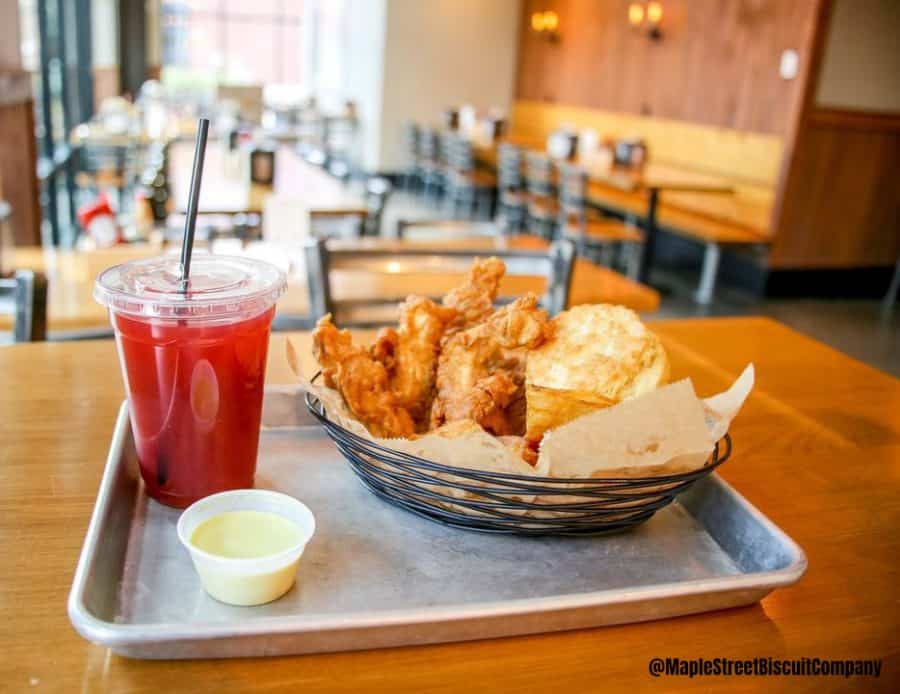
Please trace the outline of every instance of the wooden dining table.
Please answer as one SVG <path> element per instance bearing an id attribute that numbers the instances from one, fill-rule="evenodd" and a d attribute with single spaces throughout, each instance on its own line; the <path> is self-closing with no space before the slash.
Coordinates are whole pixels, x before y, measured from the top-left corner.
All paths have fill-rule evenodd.
<path id="1" fill-rule="evenodd" d="M 87 691 L 152 692 L 239 691 L 520 692 L 746 690 L 752 687 L 806 692 L 851 687 L 865 691 L 896 691 L 900 680 L 900 532 L 900 381 L 765 318 L 727 318 L 652 323 L 669 353 L 673 379 L 690 377 L 700 395 L 722 391 L 751 361 L 756 366 L 757 386 L 731 429 L 735 453 L 717 472 L 801 545 L 809 560 L 808 570 L 796 585 L 776 591 L 754 606 L 629 625 L 461 643 L 295 657 L 193 661 L 143 661 L 126 659 L 82 639 L 68 622 L 66 600 L 98 487 L 116 415 L 124 396 L 113 342 L 39 343 L 0 348 L 0 539 L 5 561 L 0 577 L 0 649 L 0 681 L 6 691 Z M 653 677 L 647 672 L 651 658 L 882 658 L 880 679 L 777 677 Z M 273 335 L 266 376 L 269 385 L 295 382 L 285 357 L 285 335 Z M 309 334 L 299 334 L 302 349 L 308 349 Z M 545 571 L 566 571 L 563 564 Z"/>
<path id="2" fill-rule="evenodd" d="M 659 227 L 657 220 L 661 193 L 689 193 L 709 195 L 730 195 L 734 193 L 733 186 L 716 177 L 671 164 L 651 160 L 642 167 L 628 167 L 610 164 L 593 153 L 577 153 L 566 162 L 584 169 L 588 177 L 588 195 L 603 199 L 610 194 L 628 198 L 628 204 L 634 204 L 635 197 L 647 199 L 644 215 L 645 244 L 638 276 L 639 281 L 647 283 L 650 269 L 653 263 Z M 489 168 L 496 169 L 500 143 L 504 142 L 527 149 L 545 151 L 545 142 L 532 136 L 513 133 L 498 141 L 473 140 L 476 159 Z"/>
<path id="3" fill-rule="evenodd" d="M 95 277 L 104 269 L 113 265 L 177 250 L 150 244 L 134 244 L 90 251 L 79 251 L 37 247 L 16 247 L 9 263 L 12 269 L 30 269 L 45 273 L 48 278 L 48 329 L 54 333 L 106 329 L 109 325 L 106 310 L 92 298 Z M 421 270 L 405 267 L 397 268 L 385 262 L 384 267 L 334 271 L 332 278 L 332 288 L 335 298 L 352 300 L 376 298 L 401 301 L 410 293 L 444 294 L 461 280 L 461 269 L 425 268 Z M 597 303 L 620 303 L 644 314 L 657 310 L 660 298 L 657 292 L 612 270 L 578 257 L 574 267 L 570 304 Z M 430 248 L 436 251 L 465 249 L 484 250 L 518 249 L 541 250 L 547 248 L 547 242 L 536 237 L 518 236 L 514 237 L 484 237 L 418 240 L 397 240 L 363 239 L 348 243 L 361 248 Z M 256 255 L 288 263 L 288 289 L 278 303 L 278 314 L 284 316 L 308 316 L 309 304 L 302 250 L 297 246 L 283 249 L 276 244 L 256 243 L 253 248 Z M 517 296 L 529 291 L 541 294 L 546 283 L 543 277 L 511 276 L 504 279 L 501 288 L 501 297 Z M 9 329 L 11 324 L 9 316 L 0 316 L 0 330 Z"/>

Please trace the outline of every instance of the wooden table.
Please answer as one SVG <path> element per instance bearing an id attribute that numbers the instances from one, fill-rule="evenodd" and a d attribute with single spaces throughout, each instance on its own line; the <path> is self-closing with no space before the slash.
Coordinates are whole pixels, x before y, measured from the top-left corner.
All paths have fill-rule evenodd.
<path id="1" fill-rule="evenodd" d="M 602 197 L 607 193 L 646 196 L 646 208 L 644 225 L 646 236 L 638 277 L 641 282 L 647 283 L 654 256 L 658 229 L 657 217 L 661 193 L 730 194 L 734 192 L 733 186 L 723 183 L 721 179 L 668 164 L 650 161 L 641 170 L 601 163 L 596 156 L 580 155 L 568 162 L 583 167 L 589 178 L 589 195 Z M 481 143 L 475 145 L 476 157 L 490 167 L 496 168 L 499 143 Z M 543 151 L 546 144 L 531 137 L 512 134 L 503 141 L 522 147 Z"/>
<path id="2" fill-rule="evenodd" d="M 220 141 L 210 141 L 207 148 L 198 213 L 203 214 L 233 214 L 243 212 L 263 213 L 268 198 L 274 195 L 301 202 L 310 215 L 365 215 L 367 211 L 365 199 L 322 170 L 304 161 L 290 145 L 280 145 L 276 151 L 275 178 L 272 186 L 253 184 L 245 177 L 236 172 L 229 173 L 225 144 Z M 169 177 L 172 198 L 177 211 L 182 212 L 186 210 L 189 193 L 194 144 L 177 140 L 169 146 Z"/>
<path id="3" fill-rule="evenodd" d="M 33 247 L 16 247 L 10 265 L 11 269 L 32 269 L 48 275 L 48 329 L 53 332 L 104 329 L 109 325 L 105 309 L 92 299 L 94 280 L 101 270 L 116 264 L 159 254 L 164 251 L 160 246 L 137 245 L 85 252 Z M 443 294 L 460 281 L 460 273 L 431 271 L 405 272 L 336 271 L 333 276 L 334 297 L 342 299 L 379 298 L 403 300 L 410 293 L 421 293 L 425 287 L 429 294 Z M 616 272 L 579 257 L 574 270 L 570 303 L 619 303 L 644 313 L 657 310 L 660 298 L 656 291 L 631 280 Z M 433 248 L 524 248 L 536 250 L 546 248 L 547 242 L 534 237 L 520 236 L 507 239 L 488 237 L 439 241 L 396 241 L 369 239 L 360 242 L 367 247 L 408 247 L 412 245 Z M 304 265 L 298 249 L 283 255 L 291 264 L 288 290 L 278 303 L 279 315 L 306 316 L 309 310 Z M 545 282 L 543 278 L 519 276 L 506 278 L 501 286 L 501 295 L 505 297 L 520 295 L 528 291 L 543 292 Z M 0 330 L 8 329 L 11 324 L 8 316 L 0 316 Z"/>
<path id="4" fill-rule="evenodd" d="M 229 691 L 542 691 L 658 691 L 792 687 L 803 691 L 845 685 L 845 681 L 786 678 L 651 678 L 646 671 L 651 657 L 793 657 L 884 658 L 881 680 L 851 680 L 859 689 L 895 691 L 900 680 L 900 602 L 900 382 L 767 319 L 741 318 L 654 323 L 669 352 L 675 378 L 691 376 L 701 395 L 722 390 L 750 360 L 757 365 L 758 386 L 732 428 L 735 454 L 720 474 L 798 542 L 808 554 L 809 570 L 796 586 L 778 591 L 756 606 L 655 622 L 557 634 L 437 646 L 290 658 L 183 662 L 130 661 L 80 639 L 65 615 L 68 590 L 96 494 L 117 410 L 124 395 L 112 341 L 18 345 L 0 349 L 0 544 L 5 550 L 4 571 L 0 572 L 1 680 L 10 691 Z M 284 357 L 284 335 L 273 336 L 267 375 L 272 384 L 293 381 Z"/>

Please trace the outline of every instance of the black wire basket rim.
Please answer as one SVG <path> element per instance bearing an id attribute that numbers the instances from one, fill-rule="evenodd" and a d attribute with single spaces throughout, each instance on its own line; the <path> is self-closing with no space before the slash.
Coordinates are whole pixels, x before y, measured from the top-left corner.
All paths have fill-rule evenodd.
<path id="1" fill-rule="evenodd" d="M 642 495 L 627 499 L 604 500 L 570 503 L 555 503 L 551 504 L 508 498 L 493 494 L 477 494 L 493 500 L 485 501 L 469 497 L 457 497 L 434 490 L 413 486 L 397 486 L 377 474 L 372 474 L 365 470 L 359 470 L 355 460 L 350 464 L 375 486 L 391 489 L 393 493 L 422 500 L 423 498 L 451 504 L 461 505 L 479 510 L 484 513 L 496 513 L 508 509 L 550 512 L 585 512 L 585 516 L 596 516 L 621 514 L 640 508 L 661 507 L 693 482 L 686 482 L 678 486 L 649 495 Z M 538 493 L 531 496 L 540 497 L 549 495 Z M 440 486 L 447 487 L 446 483 Z"/>
<path id="2" fill-rule="evenodd" d="M 651 502 L 661 496 L 678 493 L 691 484 L 694 480 L 684 480 L 661 490 L 656 490 L 618 496 L 587 489 L 575 490 L 570 489 L 562 491 L 550 489 L 542 489 L 537 491 L 533 488 L 525 491 L 524 495 L 538 496 L 543 495 L 583 497 L 591 497 L 591 501 L 550 504 L 541 504 L 541 508 L 551 510 L 555 505 L 565 509 L 590 508 L 599 504 L 623 504 L 612 508 L 628 508 L 637 504 Z M 434 491 L 423 488 L 432 486 L 440 488 L 448 486 L 448 481 L 430 478 L 417 480 L 413 479 L 396 480 L 397 475 L 381 467 L 360 459 L 354 454 L 350 464 L 362 469 L 365 473 L 379 478 L 385 486 L 389 484 L 398 489 L 413 490 L 419 492 Z M 480 502 L 485 504 L 499 506 L 511 504 L 520 505 L 530 503 L 523 500 L 511 501 L 507 498 L 517 493 L 512 489 L 481 487 L 452 482 L 453 488 L 476 494 L 491 499 L 497 499 L 497 502 Z"/>
<path id="3" fill-rule="evenodd" d="M 484 524 L 488 522 L 493 525 L 520 528 L 524 526 L 535 528 L 555 528 L 567 525 L 571 527 L 585 527 L 585 521 L 595 521 L 597 525 L 631 524 L 650 517 L 663 507 L 642 507 L 634 510 L 630 513 L 618 513 L 614 519 L 606 520 L 595 515 L 545 518 L 522 515 L 511 516 L 507 515 L 471 515 L 453 509 L 437 508 L 427 503 L 391 494 L 389 490 L 380 489 L 369 484 L 368 480 L 363 478 L 363 482 L 375 495 L 408 508 L 417 508 L 427 513 L 433 513 L 435 517 L 449 518 L 467 522 Z"/>
<path id="4" fill-rule="evenodd" d="M 492 479 L 519 482 L 532 488 L 535 483 L 554 485 L 605 485 L 620 486 L 631 489 L 637 486 L 675 484 L 693 481 L 713 471 L 730 457 L 732 450 L 732 440 L 728 433 L 715 443 L 713 450 L 704 465 L 696 470 L 666 475 L 635 477 L 609 477 L 561 478 L 458 468 L 433 462 L 410 454 L 383 446 L 355 433 L 328 419 L 323 402 L 314 394 L 306 390 L 305 403 L 309 412 L 330 432 L 334 432 L 356 444 L 389 457 L 390 464 L 401 466 L 405 463 L 437 472 L 473 480 Z M 719 450 L 721 442 L 725 442 L 725 453 L 719 458 Z M 557 493 L 548 488 L 542 493 Z M 399 458 L 401 462 L 396 462 L 393 458 Z"/>
<path id="5" fill-rule="evenodd" d="M 370 488 L 377 497 L 419 517 L 457 529 L 494 535 L 509 534 L 536 537 L 557 536 L 580 537 L 599 536 L 623 532 L 649 519 L 655 511 L 646 516 L 636 517 L 594 525 L 586 525 L 579 523 L 552 523 L 536 519 L 522 519 L 529 522 L 516 524 L 485 523 L 482 519 L 462 514 L 452 514 L 456 517 L 448 518 L 446 511 L 427 506 L 420 507 Z"/>

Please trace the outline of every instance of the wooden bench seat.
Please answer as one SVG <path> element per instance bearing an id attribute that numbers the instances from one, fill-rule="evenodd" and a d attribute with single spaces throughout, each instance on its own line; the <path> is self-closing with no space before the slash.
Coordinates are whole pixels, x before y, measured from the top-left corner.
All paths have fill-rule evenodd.
<path id="1" fill-rule="evenodd" d="M 657 209 L 657 224 L 665 231 L 704 244 L 704 254 L 699 282 L 694 297 L 699 304 L 710 304 L 714 294 L 722 246 L 748 246 L 770 243 L 770 238 L 764 230 L 741 224 L 728 219 L 722 219 L 691 209 L 686 209 L 666 201 L 665 196 Z M 642 192 L 626 192 L 596 184 L 591 186 L 591 203 L 599 207 L 643 220 L 647 209 L 647 195 Z M 758 219 L 761 215 L 755 210 L 752 216 Z"/>
<path id="2" fill-rule="evenodd" d="M 610 209 L 623 214 L 643 219 L 646 215 L 648 203 L 648 197 L 645 191 L 624 191 L 601 184 L 592 182 L 589 186 L 589 201 L 595 206 L 606 209 Z"/>
<path id="3" fill-rule="evenodd" d="M 765 244 L 769 242 L 768 236 L 757 230 L 730 222 L 712 218 L 690 210 L 686 210 L 664 203 L 660 207 L 658 214 L 658 222 L 660 226 L 678 235 L 689 237 L 702 242 L 713 242 L 725 245 Z"/>
<path id="4" fill-rule="evenodd" d="M 770 238 L 756 230 L 703 216 L 697 213 L 664 204 L 659 207 L 658 223 L 662 229 L 683 237 L 697 241 L 704 245 L 704 253 L 700 277 L 694 298 L 697 303 L 704 305 L 711 303 L 715 291 L 722 246 L 748 246 L 770 243 Z"/>

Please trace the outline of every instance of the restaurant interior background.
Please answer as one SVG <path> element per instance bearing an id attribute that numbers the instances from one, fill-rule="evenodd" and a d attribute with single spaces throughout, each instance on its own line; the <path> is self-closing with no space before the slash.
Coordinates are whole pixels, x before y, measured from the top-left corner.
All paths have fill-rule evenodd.
<path id="1" fill-rule="evenodd" d="M 900 245 L 900 56 L 896 48 L 900 3 L 890 0 L 309 0 L 3 0 L 0 5 L 0 274 L 34 271 L 36 315 L 43 302 L 48 340 L 110 335 L 104 310 L 90 299 L 92 277 L 112 259 L 151 255 L 180 240 L 196 118 L 210 116 L 213 132 L 201 198 L 198 244 L 214 252 L 258 254 L 284 264 L 299 292 L 308 292 L 304 256 L 282 250 L 312 236 L 395 236 L 411 222 L 457 220 L 431 229 L 434 234 L 572 237 L 581 257 L 610 272 L 585 281 L 606 283 L 592 294 L 638 308 L 647 318 L 747 314 L 769 315 L 890 373 L 900 375 L 896 306 Z M 279 312 L 282 327 L 305 326 L 322 306 L 308 294 L 292 303 L 290 291 Z M 566 195 L 565 172 L 577 166 L 587 173 L 584 194 Z M 1 340 L 11 340 L 14 317 L 0 311 Z M 0 297 L 12 314 L 15 291 Z M 541 174 L 542 160 L 559 172 Z"/>

